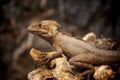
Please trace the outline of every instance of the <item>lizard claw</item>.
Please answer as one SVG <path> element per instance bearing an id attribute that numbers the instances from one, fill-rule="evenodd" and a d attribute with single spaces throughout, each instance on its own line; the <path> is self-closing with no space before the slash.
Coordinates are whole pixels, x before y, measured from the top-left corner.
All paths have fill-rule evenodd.
<path id="1" fill-rule="evenodd" d="M 41 52 L 41 54 L 40 54 L 38 62 L 42 65 L 47 63 L 49 61 L 49 57 L 48 59 L 47 56 L 46 52 Z"/>

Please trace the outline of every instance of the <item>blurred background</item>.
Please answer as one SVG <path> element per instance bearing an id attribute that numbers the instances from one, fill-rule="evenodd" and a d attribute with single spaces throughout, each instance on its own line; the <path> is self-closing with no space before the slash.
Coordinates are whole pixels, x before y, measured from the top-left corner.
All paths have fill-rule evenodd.
<path id="1" fill-rule="evenodd" d="M 73 36 L 78 37 L 76 36 L 83 37 L 86 33 L 90 32 L 94 32 L 99 38 L 104 37 L 109 37 L 114 39 L 115 41 L 120 42 L 120 5 L 119 0 L 4 0 L 0 2 L 0 79 L 3 80 L 27 80 L 27 74 L 31 71 L 35 69 L 35 64 L 31 58 L 29 54 L 29 49 L 34 48 L 39 49 L 45 51 L 49 51 L 53 50 L 51 46 L 46 42 L 40 38 L 29 33 L 26 28 L 30 25 L 30 22 L 34 20 L 38 20 L 40 21 L 46 19 L 50 19 L 58 21 L 61 25 L 62 26 L 60 30 L 61 31 L 68 32 L 72 34 Z"/>

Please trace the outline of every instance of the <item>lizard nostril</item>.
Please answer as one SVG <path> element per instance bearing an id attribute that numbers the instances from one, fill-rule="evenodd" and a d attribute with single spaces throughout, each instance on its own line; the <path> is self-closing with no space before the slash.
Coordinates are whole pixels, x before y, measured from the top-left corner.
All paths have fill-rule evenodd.
<path id="1" fill-rule="evenodd" d="M 31 28 L 31 26 L 27 27 L 27 30 L 30 30 Z"/>

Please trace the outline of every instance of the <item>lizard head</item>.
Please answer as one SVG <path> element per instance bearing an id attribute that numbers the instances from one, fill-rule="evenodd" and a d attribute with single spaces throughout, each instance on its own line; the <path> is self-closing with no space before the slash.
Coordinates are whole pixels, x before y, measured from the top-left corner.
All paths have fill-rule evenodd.
<path id="1" fill-rule="evenodd" d="M 61 26 L 55 21 L 51 20 L 44 20 L 40 22 L 34 22 L 28 27 L 28 31 L 34 34 L 44 38 L 49 38 L 55 36 L 57 32 L 57 28 Z"/>

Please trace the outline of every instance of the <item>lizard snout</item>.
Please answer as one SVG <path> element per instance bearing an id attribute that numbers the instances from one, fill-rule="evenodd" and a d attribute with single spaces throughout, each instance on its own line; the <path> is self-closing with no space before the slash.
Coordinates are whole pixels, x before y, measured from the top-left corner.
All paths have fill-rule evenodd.
<path id="1" fill-rule="evenodd" d="M 27 29 L 29 31 L 31 31 L 31 26 L 28 26 Z"/>

